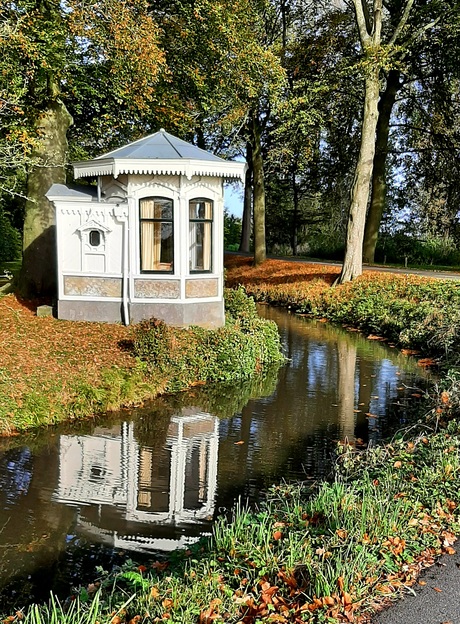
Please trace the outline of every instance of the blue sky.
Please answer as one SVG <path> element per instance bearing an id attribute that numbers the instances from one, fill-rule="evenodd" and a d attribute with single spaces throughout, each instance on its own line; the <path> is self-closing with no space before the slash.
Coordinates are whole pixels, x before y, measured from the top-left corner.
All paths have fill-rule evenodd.
<path id="1" fill-rule="evenodd" d="M 237 217 L 241 217 L 243 210 L 243 196 L 244 188 L 242 182 L 234 182 L 230 183 L 226 183 L 224 187 L 224 205 L 227 209 L 229 213 Z"/>

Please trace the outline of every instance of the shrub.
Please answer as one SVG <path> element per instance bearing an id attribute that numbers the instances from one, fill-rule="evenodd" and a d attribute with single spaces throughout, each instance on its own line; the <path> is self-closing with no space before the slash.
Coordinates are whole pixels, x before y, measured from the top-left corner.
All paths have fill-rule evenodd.
<path id="1" fill-rule="evenodd" d="M 411 235 L 404 232 L 397 232 L 392 235 L 386 235 L 379 238 L 376 250 L 376 262 L 385 262 L 404 264 L 406 257 L 409 262 L 424 265 L 431 265 L 454 266 L 460 264 L 460 254 L 454 241 L 439 237 L 430 237 L 423 239 L 419 239 Z"/>
<path id="2" fill-rule="evenodd" d="M 258 318 L 256 306 L 254 299 L 246 294 L 244 287 L 240 287 L 235 289 L 225 289 L 224 297 L 225 301 L 225 308 L 227 323 L 232 322 L 238 319 L 254 319 Z"/>
<path id="3" fill-rule="evenodd" d="M 215 330 L 209 330 L 199 327 L 192 327 L 187 329 L 171 327 L 156 319 L 145 320 L 136 327 L 134 341 L 134 353 L 145 365 L 150 373 L 160 372 L 168 378 L 167 391 L 179 391 L 198 381 L 230 381 L 238 379 L 247 379 L 266 366 L 283 360 L 278 332 L 276 324 L 258 317 L 254 300 L 246 295 L 242 288 L 235 291 L 226 291 L 227 320 L 225 327 Z"/>

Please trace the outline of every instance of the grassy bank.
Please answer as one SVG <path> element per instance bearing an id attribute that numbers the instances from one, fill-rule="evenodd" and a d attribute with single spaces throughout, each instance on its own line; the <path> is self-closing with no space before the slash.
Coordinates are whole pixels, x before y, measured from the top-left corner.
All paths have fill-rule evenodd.
<path id="1" fill-rule="evenodd" d="M 353 282 L 334 288 L 329 287 L 340 272 L 340 267 L 306 264 L 276 260 L 269 260 L 260 267 L 253 267 L 251 258 L 232 256 L 226 260 L 228 286 L 243 285 L 246 291 L 258 301 L 288 307 L 297 312 L 325 318 L 331 321 L 354 327 L 366 332 L 383 336 L 400 347 L 419 350 L 424 354 L 435 357 L 444 364 L 455 365 L 460 359 L 460 283 L 431 279 L 410 275 L 401 275 L 373 272 L 367 272 Z"/>
<path id="2" fill-rule="evenodd" d="M 240 291 L 231 292 L 227 296 L 227 322 L 224 328 L 214 331 L 197 328 L 186 329 L 170 328 L 158 321 L 130 327 L 112 324 L 75 322 L 36 317 L 36 303 L 22 301 L 13 295 L 0 298 L 0 433 L 11 434 L 35 427 L 88 416 L 129 405 L 139 404 L 162 393 L 180 390 L 199 382 L 248 378 L 264 366 L 282 360 L 276 326 L 257 317 L 254 303 Z"/>
<path id="3" fill-rule="evenodd" d="M 173 553 L 169 560 L 156 561 L 147 566 L 130 563 L 110 573 L 102 571 L 94 583 L 79 590 L 71 601 L 62 606 L 55 600 L 48 606 L 34 607 L 10 619 L 32 624 L 62 622 L 73 624 L 167 622 L 184 624 L 281 622 L 358 622 L 364 619 L 396 590 L 414 585 L 421 570 L 442 552 L 453 553 L 454 534 L 459 530 L 458 481 L 460 474 L 460 444 L 458 424 L 451 422 L 447 431 L 431 435 L 401 436 L 389 445 L 357 454 L 348 448 L 341 448 L 333 480 L 308 491 L 299 485 L 273 487 L 259 511 L 235 510 L 232 518 L 219 520 L 212 539 L 203 540 L 189 550 Z"/>

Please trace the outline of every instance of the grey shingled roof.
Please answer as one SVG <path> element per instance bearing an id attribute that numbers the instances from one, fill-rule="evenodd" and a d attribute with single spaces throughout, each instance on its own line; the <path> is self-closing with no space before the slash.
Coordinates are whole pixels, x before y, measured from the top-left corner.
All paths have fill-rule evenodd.
<path id="1" fill-rule="evenodd" d="M 102 155 L 94 159 L 95 161 L 109 159 L 125 160 L 136 159 L 136 160 L 159 159 L 165 160 L 172 159 L 186 159 L 219 162 L 227 162 L 222 159 L 214 155 L 168 133 L 164 129 L 127 145 Z"/>
<path id="2" fill-rule="evenodd" d="M 81 186 L 74 188 L 70 188 L 63 184 L 53 184 L 45 195 L 47 197 L 64 197 L 83 200 L 90 200 L 96 197 L 97 193 L 97 189 L 95 187 L 87 186 Z"/>

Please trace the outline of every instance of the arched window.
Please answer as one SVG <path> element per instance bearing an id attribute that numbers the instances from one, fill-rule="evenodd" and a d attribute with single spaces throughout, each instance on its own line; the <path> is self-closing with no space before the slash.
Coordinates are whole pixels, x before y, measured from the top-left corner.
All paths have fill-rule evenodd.
<path id="1" fill-rule="evenodd" d="M 141 272 L 173 272 L 174 252 L 173 207 L 173 201 L 167 198 L 155 197 L 142 198 L 139 203 L 140 211 L 140 244 Z"/>
<path id="2" fill-rule="evenodd" d="M 212 234 L 213 212 L 213 203 L 210 199 L 198 198 L 189 202 L 190 253 L 190 272 L 208 272 L 212 271 Z"/>

